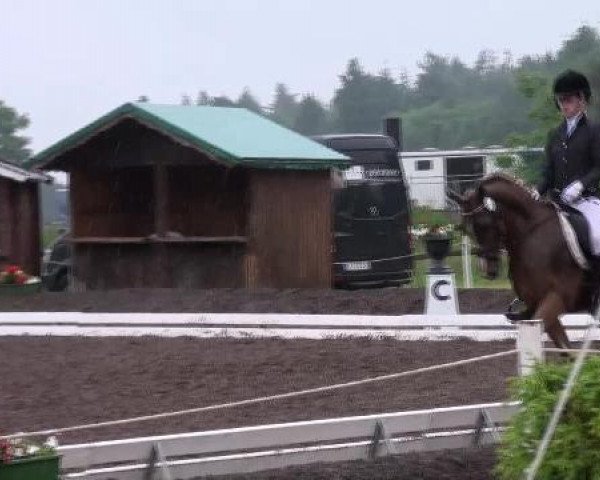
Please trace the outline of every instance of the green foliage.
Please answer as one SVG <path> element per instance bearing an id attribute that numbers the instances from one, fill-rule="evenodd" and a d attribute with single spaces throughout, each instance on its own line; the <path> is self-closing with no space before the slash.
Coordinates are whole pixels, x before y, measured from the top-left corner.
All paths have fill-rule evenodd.
<path id="1" fill-rule="evenodd" d="M 290 93 L 286 85 L 282 83 L 276 85 L 273 104 L 271 106 L 271 118 L 275 121 L 289 128 L 293 128 L 295 124 L 298 111 L 298 105 L 296 101 L 296 95 Z"/>
<path id="2" fill-rule="evenodd" d="M 406 104 L 406 98 L 408 91 L 408 86 L 404 84 L 397 84 L 386 69 L 375 76 L 364 71 L 358 60 L 354 58 L 349 61 L 345 73 L 340 76 L 341 86 L 336 90 L 333 100 L 333 105 L 336 131 L 349 133 L 370 132 L 380 132 L 382 127 L 382 119 L 404 108 Z"/>
<path id="3" fill-rule="evenodd" d="M 426 206 L 419 206 L 412 209 L 412 223 L 415 225 L 423 225 L 427 226 L 440 225 L 449 225 L 455 223 L 447 212 L 433 209 Z"/>
<path id="4" fill-rule="evenodd" d="M 13 108 L 7 105 L 0 99 L 0 157 L 16 163 L 23 163 L 30 157 L 31 151 L 27 147 L 29 139 L 20 135 L 19 132 L 25 129 L 29 126 L 29 120 L 27 116 L 19 113 Z"/>
<path id="5" fill-rule="evenodd" d="M 500 155 L 495 158 L 495 163 L 500 169 L 505 170 L 512 170 L 515 166 L 515 158 L 511 155 Z"/>
<path id="6" fill-rule="evenodd" d="M 595 357 L 587 360 L 581 372 L 536 478 L 540 480 L 567 480 L 600 479 L 600 358 Z M 523 406 L 519 413 L 512 419 L 509 427 L 504 436 L 498 453 L 499 457 L 496 472 L 502 480 L 522 479 L 524 471 L 531 463 L 550 418 L 560 392 L 568 376 L 572 364 L 539 364 L 531 375 L 514 380 L 512 386 L 514 398 L 521 401 Z"/>
<path id="7" fill-rule="evenodd" d="M 327 111 L 321 104 L 317 98 L 312 95 L 305 95 L 302 99 L 298 107 L 298 110 L 294 124 L 294 130 L 305 135 L 313 135 L 327 131 Z"/>
<path id="8" fill-rule="evenodd" d="M 237 101 L 237 106 L 242 107 L 259 114 L 263 114 L 262 108 L 259 103 L 256 99 L 252 94 L 248 88 L 246 88 L 239 97 Z"/>

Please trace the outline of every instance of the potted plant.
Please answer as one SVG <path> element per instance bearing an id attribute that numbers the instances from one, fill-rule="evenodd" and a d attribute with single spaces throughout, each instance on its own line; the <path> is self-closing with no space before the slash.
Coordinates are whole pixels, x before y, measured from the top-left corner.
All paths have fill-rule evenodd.
<path id="1" fill-rule="evenodd" d="M 9 265 L 0 271 L 0 294 L 15 294 L 36 292 L 40 290 L 41 283 L 40 278 L 26 274 L 20 266 L 16 265 Z"/>
<path id="2" fill-rule="evenodd" d="M 28 439 L 0 439 L 0 478 L 8 480 L 58 480 L 59 476 L 59 458 L 56 451 L 56 440 L 52 437 L 43 443 L 36 442 Z"/>
<path id="3" fill-rule="evenodd" d="M 431 226 L 423 236 L 423 241 L 424 241 L 427 254 L 432 262 L 430 273 L 447 273 L 448 268 L 444 264 L 444 260 L 450 252 L 452 241 L 451 233 L 448 228 L 437 224 L 432 226 Z"/>

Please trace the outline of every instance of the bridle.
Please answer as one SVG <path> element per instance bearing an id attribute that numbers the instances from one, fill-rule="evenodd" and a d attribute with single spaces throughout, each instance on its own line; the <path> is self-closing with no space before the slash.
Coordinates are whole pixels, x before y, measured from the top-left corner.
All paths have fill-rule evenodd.
<path id="1" fill-rule="evenodd" d="M 471 231 L 472 235 L 469 235 L 477 242 L 476 249 L 476 255 L 481 258 L 484 258 L 488 260 L 498 260 L 500 256 L 500 249 L 496 250 L 492 248 L 482 248 L 477 241 L 474 233 L 474 229 L 471 222 L 465 222 L 467 228 L 467 232 Z M 481 204 L 475 207 L 471 210 L 466 212 L 460 211 L 461 218 L 462 217 L 470 218 L 479 213 L 485 210 L 494 215 L 494 212 L 488 209 L 486 205 L 482 202 Z"/>
<path id="2" fill-rule="evenodd" d="M 486 206 L 482 203 L 480 205 L 471 210 L 467 212 L 460 212 L 460 215 L 464 217 L 469 217 L 474 215 L 484 210 L 486 210 Z"/>

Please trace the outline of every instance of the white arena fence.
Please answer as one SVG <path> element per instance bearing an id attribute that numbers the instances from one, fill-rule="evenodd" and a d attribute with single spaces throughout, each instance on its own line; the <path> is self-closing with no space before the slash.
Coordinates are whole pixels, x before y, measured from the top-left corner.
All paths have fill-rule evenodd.
<path id="1" fill-rule="evenodd" d="M 419 315 L 323 315 L 289 314 L 141 313 L 28 312 L 0 312 L 0 336 L 20 335 L 41 336 L 138 336 L 151 335 L 167 337 L 185 336 L 202 338 L 221 337 L 240 338 L 257 337 L 305 338 L 312 339 L 351 337 L 388 337 L 403 340 L 446 340 L 465 337 L 480 341 L 517 339 L 516 325 L 509 323 L 502 314 Z M 571 314 L 561 317 L 571 339 L 580 339 L 591 322 L 591 316 L 584 314 Z"/>
<path id="2" fill-rule="evenodd" d="M 469 447 L 494 444 L 510 417 L 518 410 L 518 403 L 495 403 L 310 421 L 140 438 L 63 446 L 59 448 L 63 479 L 81 478 L 99 480 L 140 480 L 161 473 L 163 478 L 189 479 L 209 475 L 236 474 L 322 462 L 335 462 L 374 458 L 388 455 Z"/>

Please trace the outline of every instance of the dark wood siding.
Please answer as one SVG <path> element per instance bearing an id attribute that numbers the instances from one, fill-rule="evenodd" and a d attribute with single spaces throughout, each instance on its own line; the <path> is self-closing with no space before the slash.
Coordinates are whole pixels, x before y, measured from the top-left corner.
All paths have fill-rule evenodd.
<path id="1" fill-rule="evenodd" d="M 0 254 L 5 257 L 7 262 L 16 264 L 22 267 L 26 273 L 36 276 L 40 275 L 41 249 L 40 235 L 39 202 L 38 184 L 34 182 L 26 182 L 22 183 L 0 178 Z"/>
<path id="2" fill-rule="evenodd" d="M 250 192 L 251 204 L 249 218 L 250 240 L 247 262 L 247 282 L 249 287 L 288 287 L 327 288 L 331 286 L 332 248 L 331 192 L 329 171 L 280 171 L 254 170 L 250 176 Z"/>
<path id="3" fill-rule="evenodd" d="M 75 259 L 74 276 L 89 289 L 146 288 L 150 287 L 171 288 L 244 288 L 244 244 L 158 244 L 74 244 Z"/>
<path id="4" fill-rule="evenodd" d="M 175 166 L 169 167 L 169 230 L 181 233 L 186 236 L 244 236 L 246 231 L 246 193 L 247 187 L 246 172 L 241 170 L 229 169 L 214 164 L 209 166 Z"/>
<path id="5" fill-rule="evenodd" d="M 101 169 L 81 168 L 73 171 L 70 178 L 73 236 L 78 237 L 98 237 L 107 236 L 126 237 L 147 236 L 154 232 L 152 180 L 152 171 L 150 167 L 131 167 L 122 169 Z"/>

